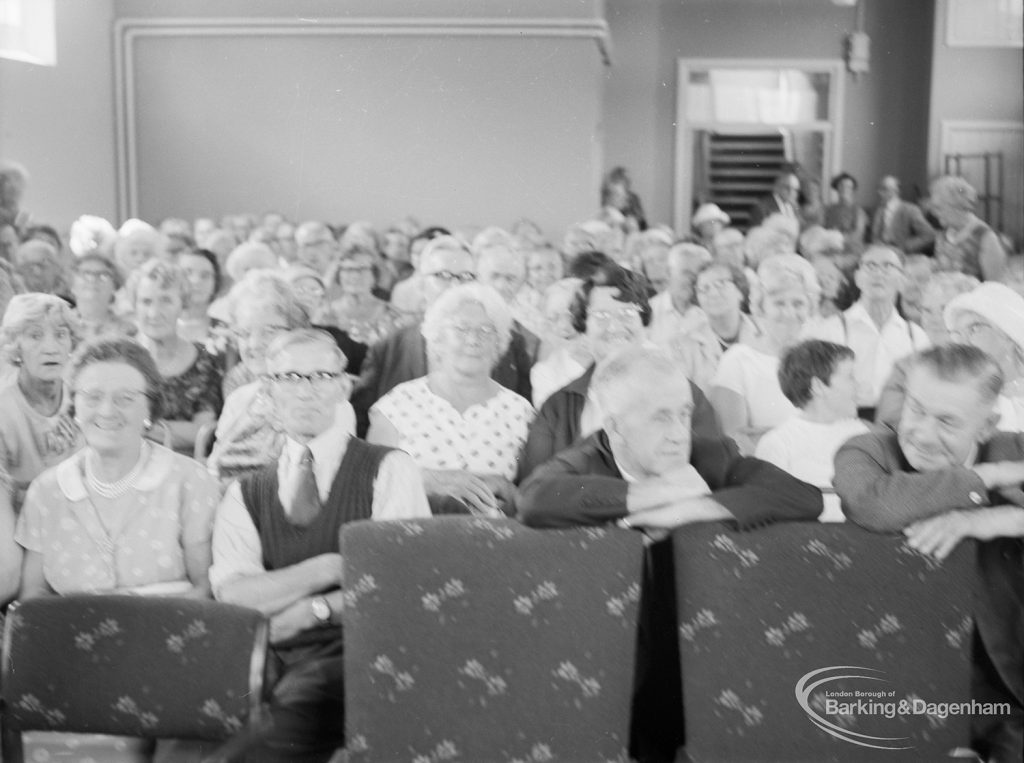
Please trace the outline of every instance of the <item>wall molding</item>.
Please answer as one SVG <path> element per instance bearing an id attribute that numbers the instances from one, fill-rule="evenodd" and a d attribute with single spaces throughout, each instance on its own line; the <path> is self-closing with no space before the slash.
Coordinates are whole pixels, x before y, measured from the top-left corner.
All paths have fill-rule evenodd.
<path id="1" fill-rule="evenodd" d="M 604 65 L 611 65 L 610 36 L 607 21 L 594 18 L 339 18 L 317 19 L 285 18 L 227 18 L 155 17 L 151 18 L 121 18 L 114 23 L 115 137 L 117 210 L 121 221 L 138 215 L 139 202 L 136 149 L 134 48 L 137 41 L 144 38 L 194 37 L 331 36 L 340 38 L 356 36 L 542 38 L 593 40 Z"/>

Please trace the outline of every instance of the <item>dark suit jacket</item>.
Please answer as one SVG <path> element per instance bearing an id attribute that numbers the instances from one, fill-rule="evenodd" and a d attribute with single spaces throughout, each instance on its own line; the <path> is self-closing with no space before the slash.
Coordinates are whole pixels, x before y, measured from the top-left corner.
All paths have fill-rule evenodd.
<path id="1" fill-rule="evenodd" d="M 592 364 L 582 375 L 554 393 L 545 401 L 531 425 L 519 461 L 517 481 L 521 481 L 557 453 L 573 445 L 580 437 L 580 421 L 586 402 L 590 382 L 596 366 Z M 724 436 L 716 415 L 704 393 L 690 381 L 690 386 L 694 402 L 693 425 L 694 437 L 718 438 Z"/>
<path id="2" fill-rule="evenodd" d="M 771 215 L 777 213 L 783 213 L 773 193 L 759 199 L 750 209 L 750 226 L 753 227 L 761 224 L 767 218 Z M 793 211 L 799 218 L 800 212 L 799 207 L 795 206 Z"/>
<path id="3" fill-rule="evenodd" d="M 928 252 L 932 247 L 935 237 L 935 231 L 928 223 L 919 207 L 909 202 L 899 201 L 896 207 L 887 234 L 883 231 L 884 207 L 880 206 L 873 212 L 869 240 L 873 243 L 884 243 L 895 247 L 907 254 Z"/>
<path id="4" fill-rule="evenodd" d="M 371 347 L 364 361 L 359 381 L 352 395 L 351 401 L 357 415 L 357 434 L 364 438 L 368 427 L 368 411 L 375 402 L 400 383 L 424 376 L 428 371 L 425 340 L 421 332 L 421 325 L 417 323 L 399 329 Z M 531 396 L 530 372 L 533 362 L 523 335 L 514 329 L 509 347 L 490 374 L 494 380 L 529 400 Z"/>
<path id="5" fill-rule="evenodd" d="M 918 520 L 950 511 L 1007 502 L 996 494 L 990 495 L 981 479 L 972 469 L 956 467 L 928 472 L 916 472 L 905 459 L 894 432 L 879 428 L 872 432 L 854 437 L 842 446 L 836 455 L 834 486 L 842 501 L 843 511 L 851 520 L 868 529 L 880 532 L 897 532 Z M 979 630 L 987 650 L 1004 681 L 1019 703 L 1024 704 L 1024 540 L 1017 538 L 1001 538 L 978 544 L 978 559 L 981 582 L 975 614 Z M 1024 434 L 1000 432 L 980 447 L 977 463 L 1024 460 Z"/>
<path id="6" fill-rule="evenodd" d="M 605 433 L 600 430 L 568 450 L 563 451 L 539 468 L 521 487 L 517 503 L 518 515 L 525 525 L 542 527 L 559 527 L 602 524 L 627 516 L 627 498 L 628 486 L 616 464 Z M 822 508 L 822 495 L 819 489 L 799 480 L 773 465 L 759 459 L 741 456 L 734 442 L 727 438 L 694 438 L 690 462 L 709 486 L 716 501 L 733 513 L 740 528 L 747 529 L 781 520 L 807 521 L 816 519 Z"/>

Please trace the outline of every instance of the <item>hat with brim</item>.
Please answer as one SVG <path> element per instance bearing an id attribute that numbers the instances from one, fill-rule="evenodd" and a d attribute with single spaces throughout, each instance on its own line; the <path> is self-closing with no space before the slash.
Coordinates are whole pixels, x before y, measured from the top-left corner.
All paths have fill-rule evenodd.
<path id="1" fill-rule="evenodd" d="M 951 329 L 959 313 L 969 311 L 975 313 L 1006 334 L 1024 354 L 1024 297 L 1006 285 L 996 282 L 986 282 L 969 292 L 958 295 L 947 304 L 944 311 L 944 320 L 947 328 Z"/>
<path id="2" fill-rule="evenodd" d="M 728 225 L 731 219 L 720 207 L 712 203 L 709 203 L 699 206 L 692 218 L 692 223 L 695 227 L 707 222 L 718 221 L 724 225 Z"/>

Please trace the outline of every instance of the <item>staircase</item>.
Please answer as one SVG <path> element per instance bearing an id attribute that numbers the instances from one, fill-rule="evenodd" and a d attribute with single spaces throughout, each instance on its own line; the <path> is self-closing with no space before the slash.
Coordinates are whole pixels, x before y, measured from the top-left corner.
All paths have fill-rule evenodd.
<path id="1" fill-rule="evenodd" d="M 749 209 L 757 199 L 770 193 L 775 176 L 783 165 L 791 160 L 792 152 L 785 133 L 776 132 L 747 134 L 705 132 L 701 137 L 700 155 L 704 161 L 697 166 L 701 176 L 695 180 L 695 203 L 715 203 L 730 216 L 732 225 L 745 230 L 749 224 Z"/>

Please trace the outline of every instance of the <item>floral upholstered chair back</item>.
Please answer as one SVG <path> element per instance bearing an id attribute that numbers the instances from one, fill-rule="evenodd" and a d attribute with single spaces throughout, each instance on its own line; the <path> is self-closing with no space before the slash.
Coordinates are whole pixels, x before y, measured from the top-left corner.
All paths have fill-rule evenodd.
<path id="1" fill-rule="evenodd" d="M 692 761 L 788 761 L 941 760 L 954 748 L 968 746 L 968 714 L 948 711 L 949 703 L 969 703 L 972 636 L 972 588 L 975 583 L 975 544 L 965 542 L 940 564 L 907 547 L 900 536 L 875 535 L 850 524 L 786 523 L 746 533 L 731 532 L 718 525 L 685 528 L 674 533 L 679 629 L 688 755 Z"/>
<path id="2" fill-rule="evenodd" d="M 351 761 L 406 761 L 417 763 L 448 761 L 626 761 L 643 544 L 637 534 L 619 530 L 590 529 L 534 531 L 511 520 L 447 517 L 417 521 L 351 523 L 342 532 L 346 603 L 344 613 L 347 748 Z"/>
<path id="3" fill-rule="evenodd" d="M 255 610 L 205 600 L 111 595 L 79 595 L 28 600 L 8 612 L 3 644 L 2 711 L 5 761 L 17 759 L 21 730 L 42 730 L 113 734 L 141 737 L 222 740 L 239 733 L 258 720 L 267 638 L 266 620 Z"/>

